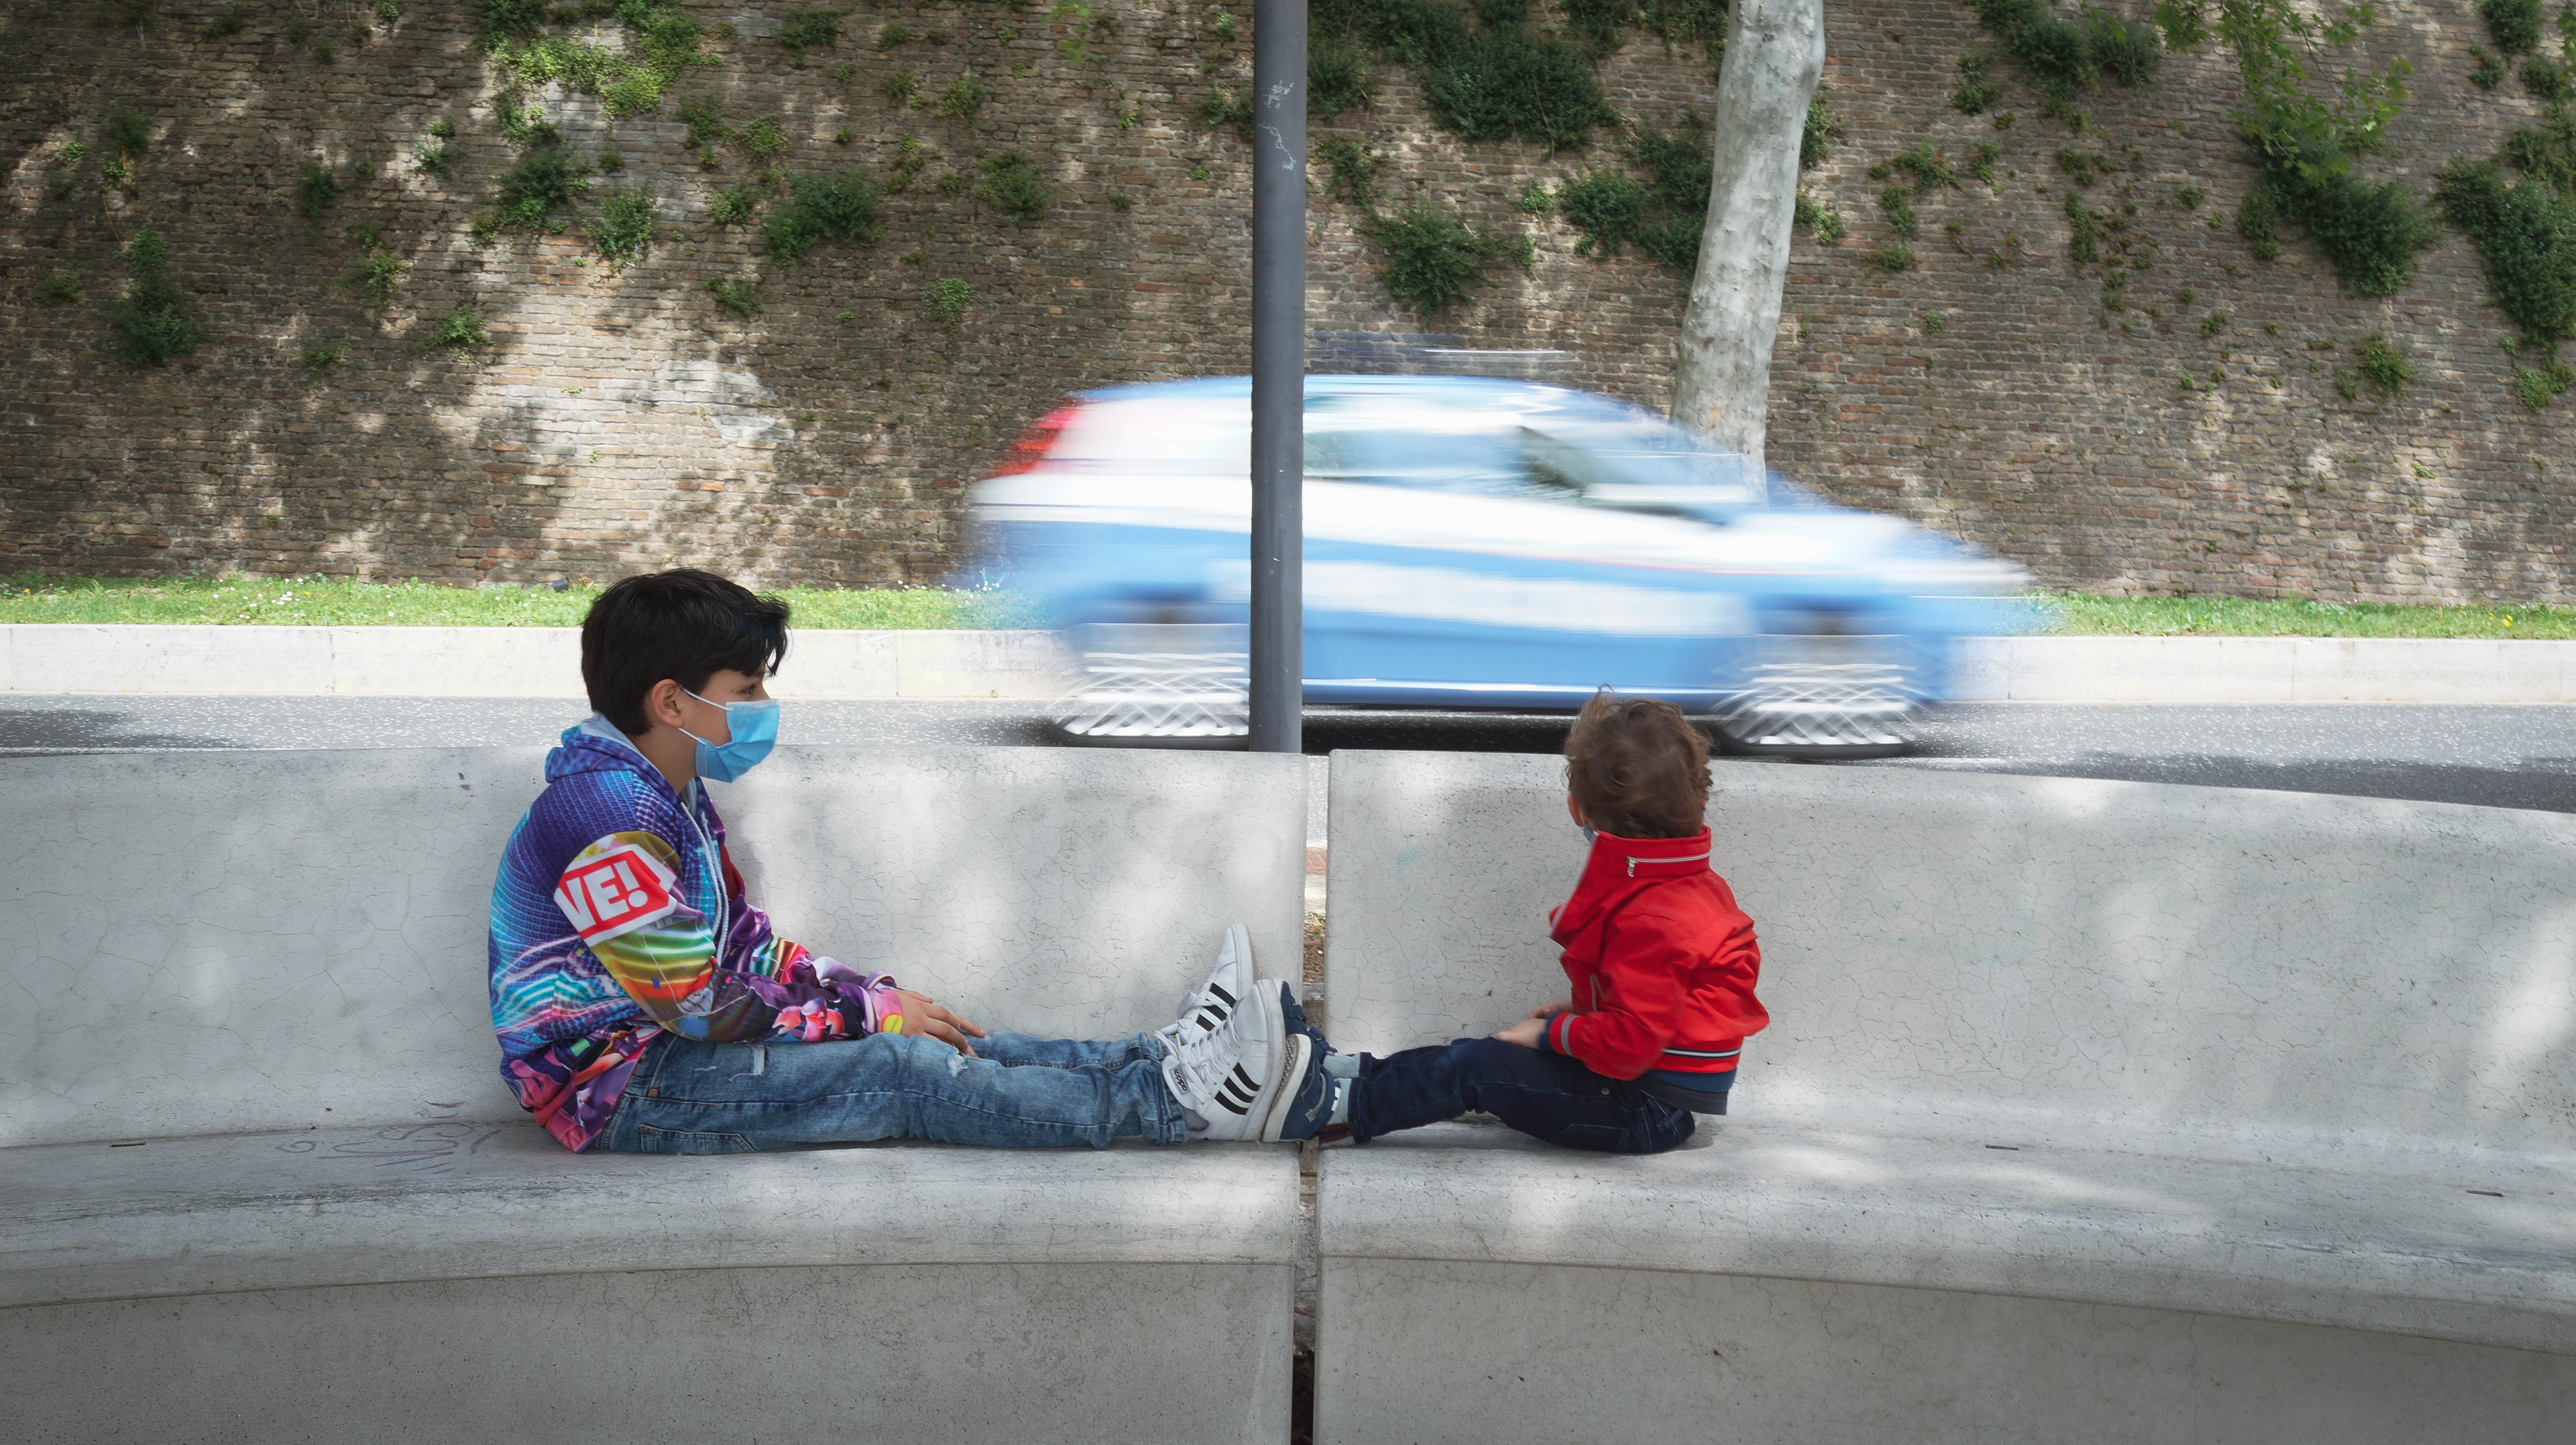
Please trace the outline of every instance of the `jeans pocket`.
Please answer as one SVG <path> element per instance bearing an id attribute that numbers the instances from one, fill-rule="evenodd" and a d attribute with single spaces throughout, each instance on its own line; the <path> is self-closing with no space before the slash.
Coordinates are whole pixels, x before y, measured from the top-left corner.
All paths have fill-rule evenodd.
<path id="1" fill-rule="evenodd" d="M 685 1131 L 665 1129 L 641 1124 L 636 1130 L 635 1149 L 639 1152 L 653 1152 L 694 1155 L 756 1152 L 758 1147 L 743 1134 L 729 1132 Z"/>

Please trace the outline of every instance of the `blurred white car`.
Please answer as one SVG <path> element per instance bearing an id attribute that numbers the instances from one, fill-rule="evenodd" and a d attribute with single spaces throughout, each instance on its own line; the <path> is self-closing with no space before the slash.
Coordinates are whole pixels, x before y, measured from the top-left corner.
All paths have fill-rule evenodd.
<path id="1" fill-rule="evenodd" d="M 1658 415 L 1605 396 L 1530 382 L 1454 377 L 1307 377 L 1304 512 L 1304 700 L 1310 704 L 1574 710 L 1600 686 L 1668 699 L 1708 720 L 1736 748 L 1848 755 L 1897 751 L 1909 743 L 1919 710 L 1942 696 L 1954 637 L 2018 628 L 2027 573 L 1899 519 L 1832 506 Z M 971 491 L 977 572 L 1047 606 L 1084 660 L 1087 682 L 1060 719 L 1077 740 L 1223 743 L 1245 735 L 1244 633 L 1248 615 L 1249 385 L 1240 377 L 1111 388 L 1072 396 L 1019 441 L 1007 466 Z"/>

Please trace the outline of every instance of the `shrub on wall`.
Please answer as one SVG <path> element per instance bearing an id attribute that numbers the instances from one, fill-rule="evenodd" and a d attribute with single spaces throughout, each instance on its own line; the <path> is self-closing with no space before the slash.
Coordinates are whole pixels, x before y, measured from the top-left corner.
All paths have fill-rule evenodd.
<path id="1" fill-rule="evenodd" d="M 1583 147 L 1596 129 L 1618 125 L 1620 119 L 1601 93 L 1590 52 L 1558 37 L 1531 31 L 1525 23 L 1525 11 L 1480 4 L 1475 21 L 1452 0 L 1313 0 L 1309 22 L 1309 114 L 1324 119 L 1368 100 L 1374 63 L 1388 60 L 1416 71 L 1433 122 L 1470 140 L 1526 139 L 1555 149 Z"/>
<path id="2" fill-rule="evenodd" d="M 1455 211 L 1417 198 L 1392 215 L 1373 217 L 1361 226 L 1362 232 L 1389 252 L 1381 279 L 1389 294 L 1426 325 L 1465 302 L 1473 288 L 1484 283 L 1486 269 L 1505 262 L 1529 269 L 1536 257 L 1527 236 L 1512 238 L 1469 226 Z"/>
<path id="3" fill-rule="evenodd" d="M 116 334 L 112 349 L 118 359 L 133 366 L 156 366 L 170 356 L 192 352 L 204 335 L 183 293 L 169 274 L 166 242 L 157 231 L 147 228 L 138 230 L 125 247 L 130 277 L 126 293 L 112 321 Z"/>
<path id="4" fill-rule="evenodd" d="M 801 262 L 814 245 L 827 241 L 873 247 L 880 234 L 884 203 L 877 187 L 855 172 L 825 177 L 798 177 L 791 183 L 791 198 L 774 212 L 763 230 L 763 244 L 771 255 L 788 262 Z"/>

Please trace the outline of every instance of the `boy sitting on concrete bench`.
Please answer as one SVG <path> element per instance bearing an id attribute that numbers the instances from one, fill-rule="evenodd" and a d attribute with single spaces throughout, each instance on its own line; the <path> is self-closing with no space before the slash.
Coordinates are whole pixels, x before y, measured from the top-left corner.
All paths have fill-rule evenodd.
<path id="1" fill-rule="evenodd" d="M 985 1029 L 883 973 L 864 973 L 775 935 L 725 850 L 726 831 L 702 780 L 730 782 L 767 757 L 777 735 L 778 707 L 764 688 L 786 651 L 788 607 L 705 571 L 685 569 L 623 579 L 597 598 L 581 629 L 582 674 L 595 715 L 565 732 L 546 762 L 547 786 L 507 842 L 490 910 L 490 998 L 504 1076 L 522 1105 L 566 1148 L 701 1154 L 904 1138 L 1000 1146 L 1107 1146 L 1113 1138 L 1281 1140 L 1297 1111 L 1320 1116 L 1329 1051 L 1283 982 L 1256 979 L 1246 930 L 1229 928 L 1214 971 L 1170 1026 L 1110 1041 L 1053 1040 Z"/>
<path id="2" fill-rule="evenodd" d="M 1590 854 L 1570 898 L 1550 914 L 1572 997 L 1543 1005 L 1496 1035 L 1407 1050 L 1388 1057 L 1329 1055 L 1324 1066 L 1337 1080 L 1314 1133 L 1328 1144 L 1352 1143 L 1480 1110 L 1543 1142 L 1607 1152 L 1652 1153 L 1674 1148 L 1692 1135 L 1695 1113 L 1723 1114 L 1744 1038 L 1769 1022 L 1755 995 L 1760 956 L 1752 924 L 1710 864 L 1713 837 L 1704 820 L 1711 782 L 1705 740 L 1674 705 L 1658 700 L 1620 698 L 1604 689 L 1580 713 L 1566 744 L 1569 813 L 1590 842 Z"/>

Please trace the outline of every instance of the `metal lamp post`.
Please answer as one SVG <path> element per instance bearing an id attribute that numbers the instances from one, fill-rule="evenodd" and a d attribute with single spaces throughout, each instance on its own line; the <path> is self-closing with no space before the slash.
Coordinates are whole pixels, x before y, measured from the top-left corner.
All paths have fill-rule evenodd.
<path id="1" fill-rule="evenodd" d="M 1251 560 L 1249 744 L 1254 751 L 1297 753 L 1302 749 L 1302 492 L 1305 305 L 1305 203 L 1307 0 L 1255 0 L 1251 424 Z"/>

